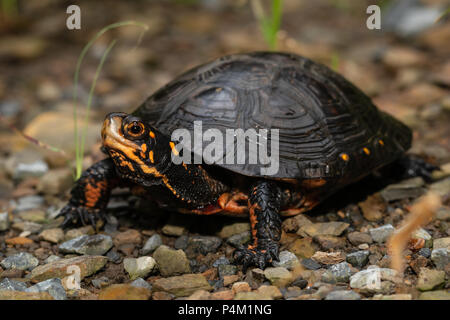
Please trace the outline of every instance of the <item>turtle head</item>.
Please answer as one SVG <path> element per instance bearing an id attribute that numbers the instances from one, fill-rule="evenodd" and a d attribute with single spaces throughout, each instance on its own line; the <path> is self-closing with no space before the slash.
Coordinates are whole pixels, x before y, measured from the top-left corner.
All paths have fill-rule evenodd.
<path id="1" fill-rule="evenodd" d="M 101 132 L 103 147 L 114 162 L 120 176 L 124 178 L 143 185 L 151 185 L 164 176 L 160 169 L 167 167 L 167 161 L 170 161 L 170 155 L 167 157 L 168 138 L 150 125 L 137 116 L 131 115 L 124 113 L 110 113 L 105 118 Z"/>

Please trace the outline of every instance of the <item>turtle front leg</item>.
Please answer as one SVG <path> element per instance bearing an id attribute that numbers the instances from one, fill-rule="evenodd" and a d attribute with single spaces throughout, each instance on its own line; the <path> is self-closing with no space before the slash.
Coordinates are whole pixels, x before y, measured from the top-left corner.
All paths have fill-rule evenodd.
<path id="1" fill-rule="evenodd" d="M 63 228 L 73 225 L 81 224 L 85 225 L 91 223 L 95 229 L 98 222 L 102 222 L 104 217 L 104 210 L 108 202 L 111 191 L 117 184 L 118 180 L 113 163 L 111 159 L 107 158 L 94 164 L 85 171 L 77 181 L 71 192 L 71 197 L 67 205 L 62 208 L 58 216 L 66 216 L 62 224 Z"/>
<path id="2" fill-rule="evenodd" d="M 278 242 L 281 237 L 281 219 L 279 213 L 282 203 L 282 194 L 280 189 L 275 183 L 268 181 L 259 181 L 250 190 L 248 203 L 252 237 L 252 242 L 247 248 L 243 247 L 237 249 L 234 253 L 235 262 L 242 264 L 245 271 L 251 265 L 255 265 L 262 269 L 272 263 L 273 259 L 278 260 L 279 250 L 279 246 Z"/>

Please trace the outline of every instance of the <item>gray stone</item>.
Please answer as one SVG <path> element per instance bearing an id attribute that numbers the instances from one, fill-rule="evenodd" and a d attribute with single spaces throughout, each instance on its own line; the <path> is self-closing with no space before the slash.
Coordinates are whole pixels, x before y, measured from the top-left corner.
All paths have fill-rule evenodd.
<path id="1" fill-rule="evenodd" d="M 425 183 L 422 177 L 415 177 L 410 179 L 405 180 L 397 184 L 393 184 L 388 186 L 380 192 L 383 199 L 388 202 L 398 200 L 410 198 L 416 198 L 422 195 L 426 191 L 423 187 Z"/>
<path id="2" fill-rule="evenodd" d="M 437 269 L 443 270 L 450 262 L 450 257 L 449 252 L 450 250 L 446 248 L 440 248 L 432 250 L 431 255 L 431 259 L 435 265 Z"/>
<path id="3" fill-rule="evenodd" d="M 153 291 L 163 291 L 176 296 L 177 297 L 184 297 L 190 295 L 196 291 L 201 290 L 211 291 L 213 289 L 204 276 L 200 274 L 185 274 L 185 275 L 166 278 L 161 278 L 156 280 L 153 284 Z"/>
<path id="4" fill-rule="evenodd" d="M 317 263 L 317 262 L 310 258 L 306 259 L 302 259 L 301 263 L 306 269 L 313 270 L 317 270 L 321 268 L 321 264 Z"/>
<path id="5" fill-rule="evenodd" d="M 139 277 L 130 283 L 131 286 L 145 288 L 149 290 L 153 289 L 152 288 L 152 285 L 143 279 Z"/>
<path id="6" fill-rule="evenodd" d="M 58 243 L 64 240 L 64 231 L 60 228 L 50 228 L 52 229 L 47 229 L 42 231 L 39 235 L 39 237 L 43 240 L 53 243 Z"/>
<path id="7" fill-rule="evenodd" d="M 376 228 L 370 229 L 369 232 L 373 240 L 378 243 L 384 243 L 395 230 L 395 228 L 390 224 L 389 224 Z"/>
<path id="8" fill-rule="evenodd" d="M 45 263 L 51 263 L 62 259 L 61 257 L 54 255 L 50 255 L 45 261 Z"/>
<path id="9" fill-rule="evenodd" d="M 346 260 L 348 262 L 354 267 L 360 268 L 364 267 L 367 263 L 369 258 L 370 252 L 367 250 L 361 250 L 363 251 L 358 251 L 347 255 Z"/>
<path id="10" fill-rule="evenodd" d="M 349 226 L 349 224 L 343 222 L 334 221 L 330 222 L 316 223 L 311 224 L 307 224 L 301 227 L 297 232 L 298 235 L 300 232 L 304 232 L 308 235 L 312 237 L 323 235 L 340 236 Z"/>
<path id="11" fill-rule="evenodd" d="M 244 233 L 245 232 L 250 230 L 250 224 L 247 222 L 236 222 L 238 223 L 234 223 L 223 226 L 221 230 L 217 235 L 223 239 L 225 238 L 229 238 L 235 235 Z"/>
<path id="12" fill-rule="evenodd" d="M 44 175 L 48 170 L 49 168 L 46 162 L 42 160 L 38 160 L 28 163 L 22 162 L 16 163 L 13 174 L 13 179 L 17 180 L 21 180 L 30 177 L 40 177 Z"/>
<path id="13" fill-rule="evenodd" d="M 436 219 L 446 221 L 450 221 L 450 208 L 446 207 L 441 207 L 436 213 Z"/>
<path id="14" fill-rule="evenodd" d="M 0 215 L 0 231 L 3 231 L 8 230 L 10 225 L 9 220 L 9 216 L 8 212 L 1 212 Z"/>
<path id="15" fill-rule="evenodd" d="M 109 278 L 105 276 L 103 276 L 92 280 L 91 282 L 93 286 L 99 289 L 101 289 L 108 286 L 110 283 L 111 282 Z"/>
<path id="16" fill-rule="evenodd" d="M 121 256 L 118 252 L 114 250 L 110 250 L 106 255 L 109 261 L 110 261 L 117 264 L 118 263 L 121 261 Z"/>
<path id="17" fill-rule="evenodd" d="M 434 239 L 433 244 L 433 249 L 437 249 L 444 248 L 450 249 L 450 237 L 444 237 L 446 238 L 442 238 Z"/>
<path id="18" fill-rule="evenodd" d="M 347 235 L 348 240 L 353 244 L 353 245 L 358 246 L 362 244 L 369 244 L 373 242 L 372 238 L 368 233 L 358 232 L 352 232 Z"/>
<path id="19" fill-rule="evenodd" d="M 188 242 L 186 250 L 195 253 L 197 253 L 205 255 L 211 252 L 216 252 L 222 243 L 222 241 L 220 238 L 211 236 L 193 236 L 188 239 Z"/>
<path id="20" fill-rule="evenodd" d="M 299 261 L 296 255 L 289 251 L 284 250 L 286 251 L 281 251 L 279 255 L 279 261 L 273 261 L 273 263 L 272 263 L 274 267 L 283 267 L 289 270 L 293 270 L 295 267 L 299 265 Z"/>
<path id="21" fill-rule="evenodd" d="M 36 267 L 39 263 L 39 260 L 32 255 L 32 254 L 25 252 L 22 252 L 15 254 L 8 257 L 2 260 L 1 265 L 3 268 L 8 269 L 31 270 Z"/>
<path id="22" fill-rule="evenodd" d="M 175 249 L 179 249 L 184 250 L 187 248 L 188 242 L 188 237 L 187 235 L 183 235 L 179 237 L 175 240 L 174 247 Z"/>
<path id="23" fill-rule="evenodd" d="M 218 267 L 218 272 L 219 276 L 221 279 L 225 276 L 233 275 L 237 273 L 237 268 L 235 265 L 227 264 L 220 264 Z"/>
<path id="24" fill-rule="evenodd" d="M 343 282 L 345 283 L 349 281 L 350 277 L 353 273 L 351 269 L 349 264 L 346 262 L 343 262 L 333 265 L 322 274 L 322 281 L 329 283 L 334 283 Z"/>
<path id="25" fill-rule="evenodd" d="M 426 258 L 430 258 L 431 254 L 431 252 L 432 252 L 430 248 L 423 248 L 418 251 L 418 254 Z"/>
<path id="26" fill-rule="evenodd" d="M 141 250 L 141 253 L 144 255 L 150 254 L 154 252 L 161 244 L 162 246 L 162 240 L 160 236 L 161 235 L 155 234 L 148 239 Z"/>
<path id="27" fill-rule="evenodd" d="M 54 279 L 50 279 L 40 282 L 33 286 L 26 289 L 25 291 L 28 292 L 47 292 L 56 300 L 66 300 L 67 296 L 64 288 L 62 285 L 61 279 L 57 278 L 52 278 Z"/>
<path id="28" fill-rule="evenodd" d="M 251 240 L 251 236 L 250 231 L 244 231 L 244 232 L 231 236 L 227 239 L 227 243 L 236 248 L 247 243 Z"/>
<path id="29" fill-rule="evenodd" d="M 325 299 L 326 300 L 360 300 L 361 298 L 361 296 L 357 293 L 353 291 L 349 290 L 336 290 L 338 291 L 333 291 L 328 294 Z"/>
<path id="30" fill-rule="evenodd" d="M 219 265 L 226 264 L 230 264 L 229 260 L 224 256 L 221 256 L 219 259 L 215 260 L 212 266 L 214 267 L 218 267 Z"/>
<path id="31" fill-rule="evenodd" d="M 15 280 L 11 280 L 7 278 L 4 278 L 0 283 L 0 291 L 4 290 L 13 291 L 25 291 L 27 288 L 26 284 L 23 282 Z"/>
<path id="32" fill-rule="evenodd" d="M 34 209 L 41 207 L 44 203 L 44 198 L 40 196 L 35 195 L 31 195 L 29 196 L 25 196 L 18 199 L 18 202 L 16 208 L 15 206 L 15 211 L 17 212 L 29 210 Z"/>
<path id="33" fill-rule="evenodd" d="M 450 176 L 449 178 L 443 179 L 430 185 L 429 188 L 429 190 L 436 193 L 440 196 L 442 197 L 447 196 L 450 192 Z"/>
<path id="34" fill-rule="evenodd" d="M 111 249 L 113 245 L 113 241 L 111 237 L 107 235 L 99 234 L 94 235 L 84 235 L 70 240 L 60 244 L 58 248 L 60 252 L 65 253 L 75 253 L 87 255 L 103 255 Z"/>
<path id="35" fill-rule="evenodd" d="M 154 268 L 157 262 L 152 257 L 144 256 L 145 257 L 140 257 L 136 259 L 132 258 L 125 258 L 123 262 L 125 269 L 129 275 L 131 280 L 134 280 L 140 277 L 146 277 Z"/>
<path id="36" fill-rule="evenodd" d="M 159 269 L 162 276 L 169 276 L 182 274 L 191 272 L 190 265 L 185 253 L 181 250 L 175 250 L 168 247 L 164 245 L 162 245 L 154 252 L 153 257 L 156 261 Z"/>
<path id="37" fill-rule="evenodd" d="M 356 273 L 350 277 L 350 286 L 351 288 L 363 290 L 369 292 L 384 293 L 390 290 L 390 284 L 383 282 L 394 282 L 398 281 L 398 275 L 396 271 L 392 269 L 384 268 L 373 267 L 369 267 L 369 268 Z"/>

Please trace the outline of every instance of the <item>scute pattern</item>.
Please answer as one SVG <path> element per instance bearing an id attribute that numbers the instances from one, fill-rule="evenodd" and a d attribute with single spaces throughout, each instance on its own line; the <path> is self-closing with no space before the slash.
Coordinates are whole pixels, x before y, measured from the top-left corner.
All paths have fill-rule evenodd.
<path id="1" fill-rule="evenodd" d="M 225 134 L 225 129 L 279 129 L 280 171 L 274 178 L 285 178 L 308 179 L 327 178 L 336 182 L 352 182 L 376 168 L 393 161 L 407 150 L 411 143 L 411 131 L 400 122 L 377 109 L 366 95 L 341 76 L 322 65 L 305 58 L 291 54 L 264 52 L 226 56 L 188 71 L 149 97 L 134 113 L 149 122 L 164 133 L 171 135 L 172 131 L 178 128 L 193 130 L 193 122 L 199 120 L 203 122 L 203 130 L 216 127 Z M 247 160 L 243 165 L 218 164 L 243 175 L 260 176 L 260 164 L 249 164 Z M 344 161 L 342 154 L 348 155 Z M 364 147 L 371 153 L 364 152 Z"/>

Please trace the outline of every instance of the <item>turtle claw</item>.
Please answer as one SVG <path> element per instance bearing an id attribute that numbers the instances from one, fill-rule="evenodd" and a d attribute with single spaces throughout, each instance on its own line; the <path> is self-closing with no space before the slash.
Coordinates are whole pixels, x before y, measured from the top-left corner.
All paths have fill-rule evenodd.
<path id="1" fill-rule="evenodd" d="M 439 169 L 439 167 L 429 163 L 422 159 L 416 156 L 409 156 L 402 159 L 401 158 L 401 162 L 404 168 L 404 178 L 418 177 L 419 176 L 423 178 L 427 181 L 432 181 L 432 172 Z"/>
<path id="2" fill-rule="evenodd" d="M 242 246 L 237 249 L 234 253 L 234 261 L 238 264 L 242 264 L 244 273 L 245 273 L 248 268 L 253 265 L 261 269 L 264 269 L 272 264 L 273 260 L 278 260 L 279 248 L 277 243 L 273 241 L 266 241 L 255 247 L 250 245 L 246 248 Z"/>
<path id="3" fill-rule="evenodd" d="M 103 215 L 100 209 L 91 208 L 75 205 L 69 202 L 66 206 L 63 207 L 57 217 L 64 216 L 64 220 L 60 226 L 64 229 L 73 226 L 84 225 L 91 224 L 94 229 L 97 229 L 97 223 L 104 221 Z"/>

